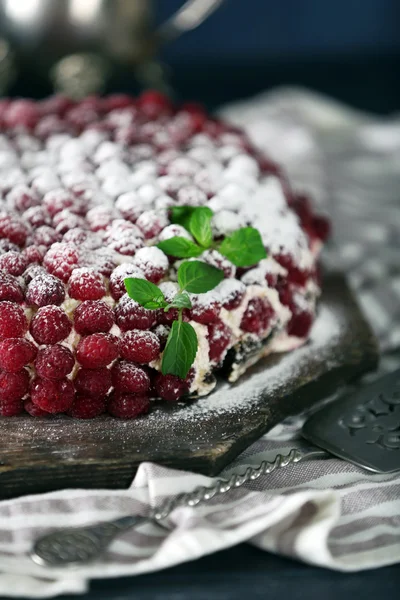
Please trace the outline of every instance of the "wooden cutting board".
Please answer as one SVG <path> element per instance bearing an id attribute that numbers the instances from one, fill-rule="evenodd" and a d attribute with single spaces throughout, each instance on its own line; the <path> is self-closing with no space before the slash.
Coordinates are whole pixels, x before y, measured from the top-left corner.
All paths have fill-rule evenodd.
<path id="1" fill-rule="evenodd" d="M 245 448 L 285 417 L 299 412 L 332 393 L 341 385 L 376 367 L 378 356 L 376 341 L 342 275 L 330 275 L 324 282 L 318 317 L 308 344 L 292 353 L 266 358 L 252 368 L 234 385 L 222 382 L 209 397 L 187 403 L 169 404 L 156 404 L 151 414 L 133 421 L 124 421 L 104 416 L 90 421 L 76 420 L 62 416 L 42 419 L 23 416 L 0 419 L 0 499 L 64 488 L 128 488 L 140 462 L 151 461 L 177 468 L 215 475 Z"/>

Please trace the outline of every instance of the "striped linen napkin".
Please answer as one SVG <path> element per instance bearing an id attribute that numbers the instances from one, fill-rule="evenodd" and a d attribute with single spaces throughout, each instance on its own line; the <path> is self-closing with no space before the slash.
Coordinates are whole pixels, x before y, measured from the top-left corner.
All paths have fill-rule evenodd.
<path id="1" fill-rule="evenodd" d="M 263 549 L 336 570 L 353 571 L 387 565 L 400 561 L 400 476 L 371 474 L 335 458 L 323 461 L 312 461 L 279 470 L 202 506 L 176 509 L 165 522 L 166 530 L 152 524 L 126 532 L 117 539 L 102 562 L 72 570 L 50 570 L 34 564 L 27 555 L 35 539 L 53 528 L 84 525 L 133 513 L 144 515 L 165 498 L 212 483 L 213 479 L 148 463 L 142 464 L 129 490 L 68 490 L 0 502 L 0 596 L 35 598 L 53 597 L 65 593 L 84 593 L 91 579 L 143 573 L 164 568 L 247 541 Z M 400 343 L 400 275 L 398 262 L 400 238 L 400 120 L 378 121 L 301 90 L 285 89 L 223 109 L 224 116 L 247 128 L 250 135 L 260 146 L 273 150 L 273 156 L 286 165 L 296 188 L 310 191 L 333 217 L 337 243 L 327 254 L 327 261 L 344 268 L 379 338 L 384 355 L 380 372 L 388 372 L 400 366 L 400 356 L 396 351 Z M 227 476 L 302 445 L 299 431 L 305 415 L 279 425 L 240 455 L 221 476 Z"/>

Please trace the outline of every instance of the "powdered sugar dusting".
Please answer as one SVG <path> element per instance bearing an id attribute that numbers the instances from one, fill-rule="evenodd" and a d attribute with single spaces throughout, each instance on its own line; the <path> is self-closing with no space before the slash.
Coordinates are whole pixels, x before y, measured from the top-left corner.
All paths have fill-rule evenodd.
<path id="1" fill-rule="evenodd" d="M 195 403 L 184 406 L 178 412 L 168 415 L 168 419 L 186 420 L 190 421 L 207 419 L 212 413 L 222 417 L 228 414 L 239 412 L 243 409 L 249 409 L 252 404 L 262 401 L 263 397 L 272 396 L 280 391 L 288 381 L 305 370 L 313 359 L 317 357 L 319 364 L 332 359 L 332 350 L 337 344 L 344 325 L 343 316 L 338 312 L 325 305 L 323 305 L 311 333 L 309 344 L 279 358 L 277 363 L 275 356 L 270 367 L 265 359 L 257 368 L 251 370 L 234 385 L 222 381 L 213 393 Z M 159 419 L 162 414 L 158 412 L 148 418 L 152 419 Z"/>

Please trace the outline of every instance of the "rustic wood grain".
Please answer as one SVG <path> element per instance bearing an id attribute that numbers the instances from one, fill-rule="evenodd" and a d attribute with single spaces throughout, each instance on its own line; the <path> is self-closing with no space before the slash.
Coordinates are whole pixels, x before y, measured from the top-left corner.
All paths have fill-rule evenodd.
<path id="1" fill-rule="evenodd" d="M 236 410 L 222 414 L 217 411 L 199 411 L 197 418 L 192 421 L 184 414 L 191 406 L 159 404 L 151 416 L 132 421 L 123 421 L 104 416 L 90 421 L 80 421 L 61 416 L 47 419 L 36 419 L 26 416 L 0 419 L 0 498 L 74 487 L 95 488 L 109 488 L 128 487 L 140 462 L 151 461 L 177 468 L 215 475 L 236 456 L 260 436 L 285 417 L 297 413 L 333 392 L 339 386 L 376 366 L 378 355 L 376 341 L 342 277 L 338 275 L 330 275 L 324 283 L 324 292 L 321 304 L 340 317 L 345 325 L 329 351 L 329 357 L 314 350 L 311 342 L 308 347 L 309 358 L 303 366 L 285 377 L 273 394 L 263 393 L 253 402 L 246 403 L 239 397 Z M 264 372 L 268 381 L 268 370 L 280 361 L 288 360 L 288 354 L 264 359 L 249 371 L 245 378 Z M 234 384 L 232 394 L 238 388 Z"/>

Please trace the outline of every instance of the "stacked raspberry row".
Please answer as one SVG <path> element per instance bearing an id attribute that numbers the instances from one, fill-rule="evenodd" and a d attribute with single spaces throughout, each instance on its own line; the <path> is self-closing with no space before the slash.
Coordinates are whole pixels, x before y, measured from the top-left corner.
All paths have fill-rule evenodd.
<path id="1" fill-rule="evenodd" d="M 58 96 L 37 103 L 26 99 L 0 102 L 0 414 L 6 417 L 26 412 L 37 417 L 63 413 L 79 418 L 90 418 L 106 412 L 117 417 L 131 418 L 147 412 L 153 397 L 173 401 L 187 395 L 208 393 L 214 384 L 210 377 L 244 341 L 260 342 L 260 354 L 293 349 L 307 339 L 315 314 L 319 286 L 316 260 L 329 228 L 324 218 L 314 215 L 307 198 L 294 195 L 278 167 L 254 150 L 244 133 L 207 116 L 202 109 L 194 105 L 175 107 L 162 95 L 150 91 L 137 99 L 119 95 L 74 102 Z M 127 296 L 123 279 L 130 277 L 144 278 L 160 286 L 167 300 L 177 292 L 176 273 L 179 262 L 156 247 L 157 243 L 175 236 L 192 237 L 182 226 L 171 223 L 171 206 L 208 206 L 215 212 L 212 223 L 215 240 L 249 224 L 260 229 L 269 257 L 250 268 L 238 268 L 215 250 L 206 250 L 198 259 L 224 270 L 225 279 L 212 292 L 192 296 L 192 309 L 184 311 L 184 319 L 193 323 L 200 342 L 196 360 L 186 380 L 160 373 L 161 356 L 176 311 L 147 310 Z"/>

